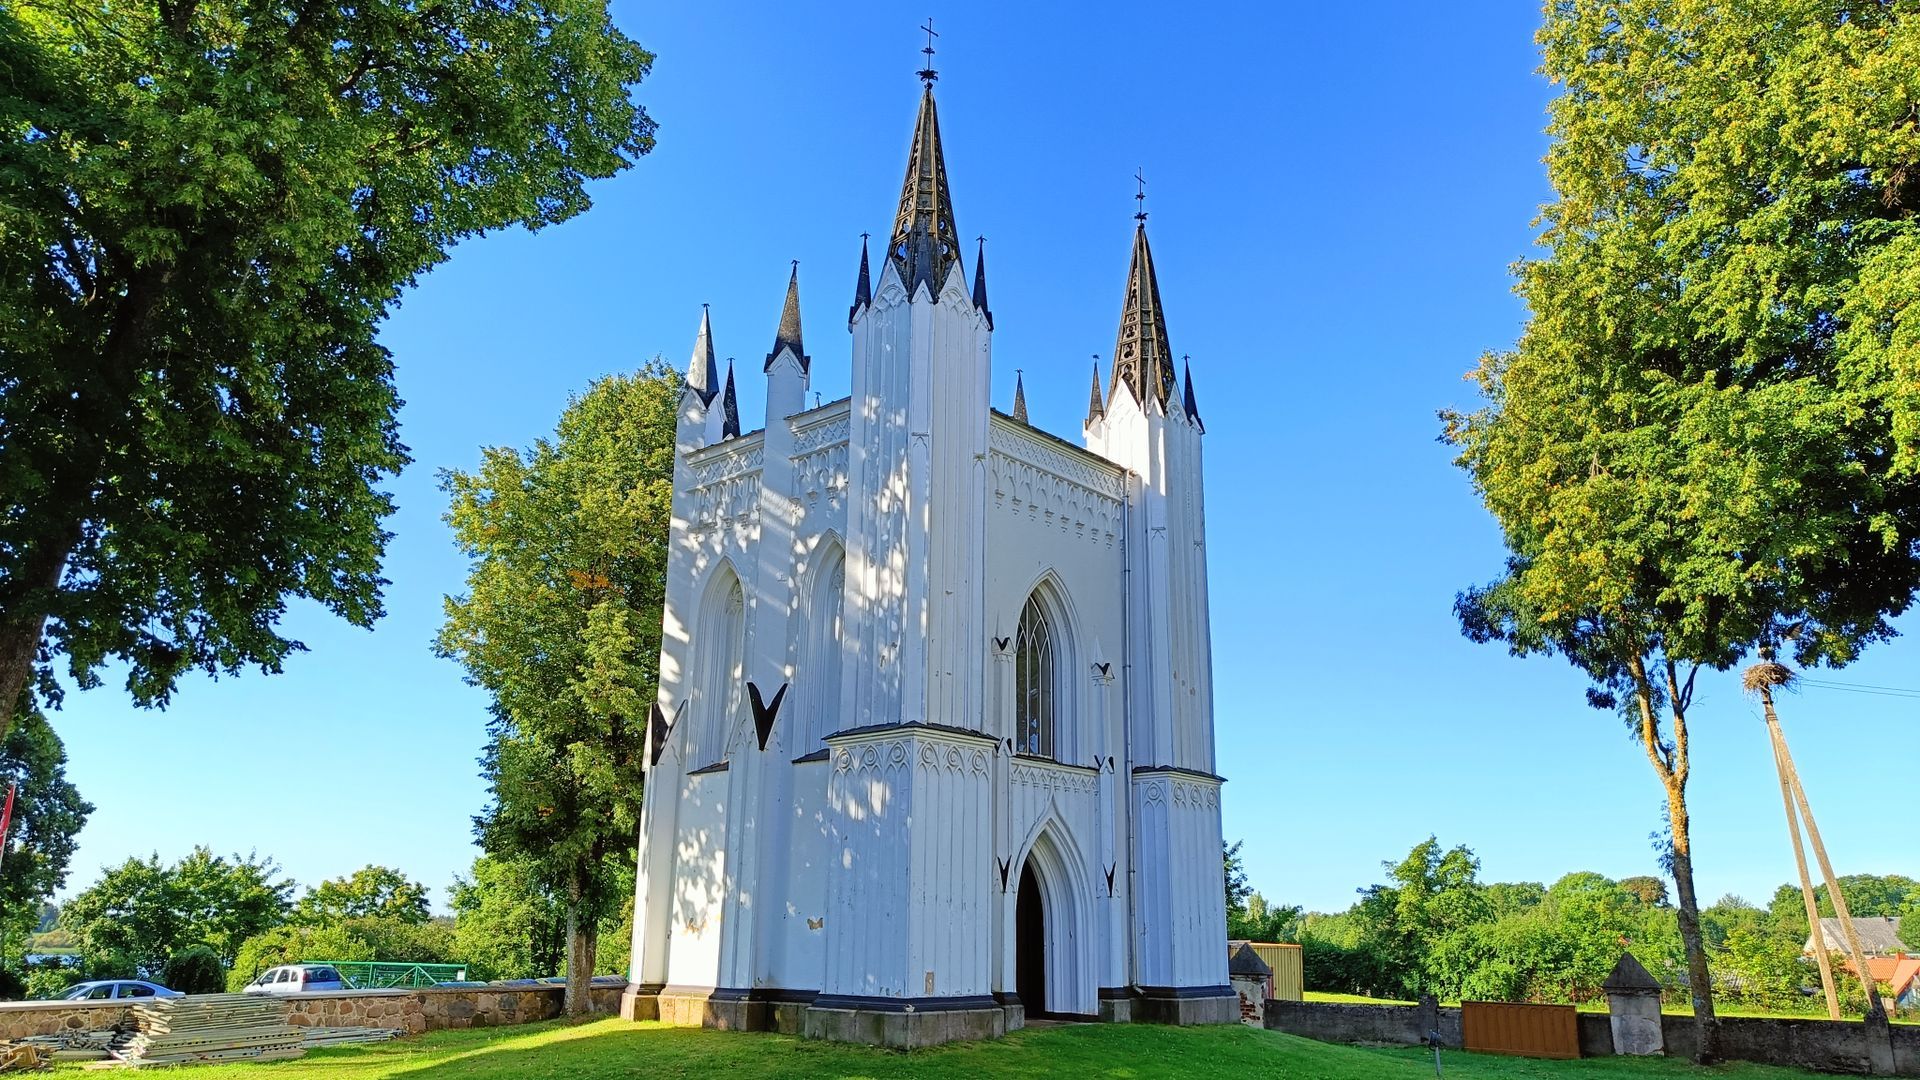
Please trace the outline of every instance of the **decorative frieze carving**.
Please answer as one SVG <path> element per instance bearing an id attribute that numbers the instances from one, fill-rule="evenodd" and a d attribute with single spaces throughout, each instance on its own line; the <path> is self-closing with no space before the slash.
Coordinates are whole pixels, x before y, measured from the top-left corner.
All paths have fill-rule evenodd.
<path id="1" fill-rule="evenodd" d="M 796 457 L 837 442 L 845 443 L 849 435 L 849 418 L 844 406 L 837 416 L 830 415 L 823 419 L 817 420 L 795 430 L 792 452 Z"/>
<path id="2" fill-rule="evenodd" d="M 989 429 L 989 446 L 991 450 L 1036 467 L 1054 476 L 1069 480 L 1111 499 L 1119 500 L 1125 497 L 1125 475 L 1120 468 L 1088 453 L 1078 454 L 1043 441 L 1035 436 L 1013 430 L 1010 426 L 996 422 Z"/>
<path id="3" fill-rule="evenodd" d="M 806 505 L 813 507 L 820 505 L 823 501 L 830 505 L 838 505 L 843 502 L 848 482 L 848 446 L 845 436 L 845 422 L 841 421 L 841 441 L 822 446 L 807 453 L 794 455 L 794 475 L 797 492 Z"/>
<path id="4" fill-rule="evenodd" d="M 1045 762 L 1025 759 L 1016 759 L 1010 770 L 1010 779 L 1013 784 L 1067 793 L 1092 794 L 1096 789 L 1097 777 L 1086 770 L 1062 766 Z"/>
<path id="5" fill-rule="evenodd" d="M 985 749 L 978 746 L 916 735 L 913 739 L 899 738 L 839 748 L 834 755 L 834 766 L 837 772 L 845 773 L 863 770 L 874 771 L 904 770 L 915 755 L 909 743 L 918 744 L 918 764 L 923 769 L 989 776 L 990 761 Z"/>
<path id="6" fill-rule="evenodd" d="M 989 455 L 990 480 L 995 508 L 1039 522 L 1043 527 L 1111 548 L 1121 529 L 1121 500 L 1090 486 L 1037 464 L 996 451 Z"/>

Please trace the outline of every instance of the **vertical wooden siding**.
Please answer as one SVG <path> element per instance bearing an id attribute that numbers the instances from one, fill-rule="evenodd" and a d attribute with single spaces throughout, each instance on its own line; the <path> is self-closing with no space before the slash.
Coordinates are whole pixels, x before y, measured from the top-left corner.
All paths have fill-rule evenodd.
<path id="1" fill-rule="evenodd" d="M 1484 1002 L 1462 1002 L 1463 1047 L 1470 1051 L 1552 1059 L 1572 1059 L 1580 1057 L 1576 1009 L 1570 1005 L 1542 1005 Z"/>
<path id="2" fill-rule="evenodd" d="M 1293 1001 L 1302 1001 L 1304 985 L 1301 947 L 1297 944 L 1255 943 L 1250 943 L 1255 952 L 1273 970 L 1269 983 L 1269 996 L 1275 999 Z"/>

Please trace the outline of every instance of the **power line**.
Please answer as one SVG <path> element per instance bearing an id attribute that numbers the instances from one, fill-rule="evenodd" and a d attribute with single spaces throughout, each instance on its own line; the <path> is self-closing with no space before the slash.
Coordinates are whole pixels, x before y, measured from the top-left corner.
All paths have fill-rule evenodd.
<path id="1" fill-rule="evenodd" d="M 1920 690 L 1894 687 L 1874 686 L 1866 684 L 1850 684 L 1803 678 L 1797 681 L 1805 685 L 1821 689 L 1906 699 L 1920 699 Z"/>

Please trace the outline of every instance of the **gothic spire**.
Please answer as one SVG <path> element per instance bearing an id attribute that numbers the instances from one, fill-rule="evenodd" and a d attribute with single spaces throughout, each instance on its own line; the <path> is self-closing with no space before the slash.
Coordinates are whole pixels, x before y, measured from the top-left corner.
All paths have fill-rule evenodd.
<path id="1" fill-rule="evenodd" d="M 861 310 L 871 304 L 871 284 L 867 243 L 868 234 L 862 233 L 862 250 L 856 287 L 855 296 L 849 311 L 849 325 L 855 319 Z"/>
<path id="2" fill-rule="evenodd" d="M 740 421 L 735 386 L 733 363 L 730 357 L 722 398 L 723 408 L 722 439 L 737 437 L 741 435 Z"/>
<path id="3" fill-rule="evenodd" d="M 1115 350 L 1111 393 L 1126 384 L 1144 409 L 1151 400 L 1167 407 L 1174 380 L 1170 349 L 1152 258 L 1141 215 L 1134 240 L 1125 301 Z"/>
<path id="4" fill-rule="evenodd" d="M 931 81 L 923 91 L 902 192 L 890 244 L 890 255 L 910 296 L 923 280 L 936 301 L 949 273 L 959 262 L 957 231 L 943 158 Z"/>
<path id="5" fill-rule="evenodd" d="M 717 391 L 718 380 L 716 363 L 714 355 L 708 306 L 703 304 L 703 313 L 693 352 L 686 375 L 686 387 L 700 395 L 703 404 L 710 405 Z"/>
<path id="6" fill-rule="evenodd" d="M 1026 401 L 1024 393 L 1023 374 L 1016 369 L 1016 387 L 1012 415 L 1013 419 L 1022 423 L 1029 423 Z"/>
<path id="7" fill-rule="evenodd" d="M 1200 417 L 1195 398 L 1189 360 L 1183 356 L 1183 408 L 1187 419 L 1195 425 L 1201 433 L 1205 434 L 1205 426 Z"/>
<path id="8" fill-rule="evenodd" d="M 1085 425 L 1090 426 L 1097 420 L 1104 418 L 1105 411 L 1100 381 L 1098 357 L 1096 356 L 1093 363 L 1092 380 L 1089 407 Z"/>
<path id="9" fill-rule="evenodd" d="M 785 349 L 791 349 L 804 371 L 810 370 L 810 358 L 805 354 L 802 343 L 797 281 L 797 259 L 792 269 L 774 345 L 766 358 L 765 369 L 770 370 L 776 357 Z"/>
<path id="10" fill-rule="evenodd" d="M 976 258 L 976 267 L 974 276 L 972 301 L 976 310 L 984 316 L 989 331 L 993 330 L 993 316 L 988 305 L 985 267 L 984 262 L 984 236 L 978 238 L 979 247 Z"/>

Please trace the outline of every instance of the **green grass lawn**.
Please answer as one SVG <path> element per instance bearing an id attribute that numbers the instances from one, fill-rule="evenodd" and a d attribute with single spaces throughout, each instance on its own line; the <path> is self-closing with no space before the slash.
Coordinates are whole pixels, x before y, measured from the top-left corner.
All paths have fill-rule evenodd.
<path id="1" fill-rule="evenodd" d="M 1431 1054 L 1417 1049 L 1385 1050 L 1336 1046 L 1238 1026 L 1182 1029 L 1144 1025 L 1078 1025 L 1017 1032 L 1006 1039 L 960 1044 L 907 1054 L 764 1034 L 727 1033 L 606 1019 L 574 1026 L 553 1023 L 512 1028 L 442 1032 L 390 1043 L 316 1051 L 299 1060 L 269 1064 L 195 1067 L 190 1075 L 215 1080 L 362 1080 L 395 1077 L 411 1080 L 504 1080 L 533 1077 L 579 1080 L 697 1077 L 701 1080 L 756 1080 L 793 1077 L 947 1080 L 966 1078 L 1079 1076 L 1139 1080 L 1154 1078 L 1282 1077 L 1291 1080 L 1420 1080 L 1434 1076 Z M 1678 1061 L 1610 1058 L 1567 1062 L 1530 1061 L 1449 1051 L 1443 1059 L 1447 1080 L 1561 1080 L 1695 1077 L 1701 1080 L 1789 1080 L 1810 1074 L 1744 1065 L 1698 1070 Z"/>

